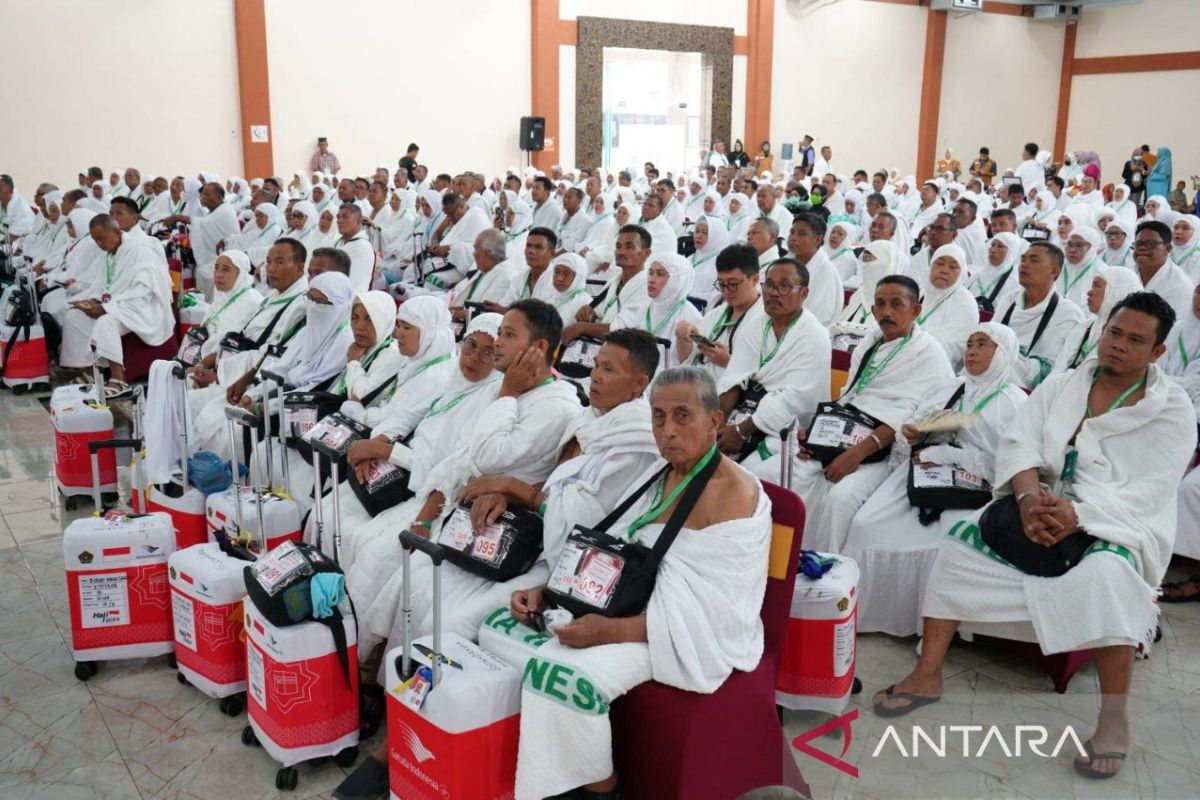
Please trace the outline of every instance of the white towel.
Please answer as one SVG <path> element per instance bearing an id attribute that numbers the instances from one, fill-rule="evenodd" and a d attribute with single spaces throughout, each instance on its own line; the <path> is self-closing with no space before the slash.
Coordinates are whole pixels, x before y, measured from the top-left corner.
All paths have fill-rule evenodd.
<path id="1" fill-rule="evenodd" d="M 189 442 L 193 437 L 191 414 L 186 414 L 179 380 L 173 376 L 172 371 L 179 364 L 172 360 L 157 360 L 152 364 L 149 376 L 146 412 L 143 423 L 146 455 L 145 466 L 147 481 L 151 483 L 165 483 L 170 480 L 173 468 L 180 459 L 188 457 L 181 439 L 185 417 L 188 425 L 187 434 Z"/>

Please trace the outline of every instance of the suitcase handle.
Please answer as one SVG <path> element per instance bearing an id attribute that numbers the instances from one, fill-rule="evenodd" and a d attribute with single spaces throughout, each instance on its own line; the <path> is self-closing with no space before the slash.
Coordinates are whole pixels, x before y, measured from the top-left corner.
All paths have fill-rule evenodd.
<path id="1" fill-rule="evenodd" d="M 780 434 L 781 442 L 781 466 L 780 485 L 785 489 L 790 491 L 792 487 L 793 471 L 794 467 L 793 460 L 793 451 L 794 441 L 792 437 L 795 429 L 795 423 L 793 422 L 781 430 Z"/>
<path id="2" fill-rule="evenodd" d="M 90 453 L 94 454 L 104 449 L 114 449 L 126 447 L 140 449 L 142 445 L 142 438 L 130 438 L 126 439 L 96 440 L 88 442 L 88 448 Z"/>
<path id="3" fill-rule="evenodd" d="M 245 427 L 257 427 L 260 421 L 259 416 L 247 409 L 236 406 L 226 406 L 225 411 L 225 415 L 228 420 Z"/>
<path id="4" fill-rule="evenodd" d="M 432 674 L 431 689 L 436 687 L 441 679 L 441 663 L 442 659 L 441 638 L 441 568 L 445 555 L 445 548 L 438 544 L 416 534 L 410 530 L 402 530 L 399 535 L 399 540 L 402 547 L 402 574 L 404 586 L 402 607 L 403 629 L 402 671 L 406 677 L 411 669 L 412 636 L 411 632 L 412 602 L 411 572 L 410 565 L 411 552 L 414 548 L 430 556 L 434 566 L 433 575 L 433 633 Z"/>
<path id="5" fill-rule="evenodd" d="M 430 557 L 435 567 L 441 565 L 445 559 L 445 548 L 438 544 L 409 530 L 403 530 L 399 535 L 400 543 L 408 550 L 419 550 Z"/>

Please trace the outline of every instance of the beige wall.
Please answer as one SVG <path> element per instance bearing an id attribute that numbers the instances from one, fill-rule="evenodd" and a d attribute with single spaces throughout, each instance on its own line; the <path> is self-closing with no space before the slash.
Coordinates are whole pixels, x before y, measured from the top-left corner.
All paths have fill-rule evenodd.
<path id="1" fill-rule="evenodd" d="M 819 6 L 787 0 L 776 0 L 771 116 L 771 141 L 777 154 L 785 141 L 797 142 L 807 133 L 815 136 L 817 147 L 828 142 L 833 149 L 834 171 L 848 175 L 860 166 L 871 171 L 896 167 L 906 174 L 914 168 L 927 8 L 884 3 L 850 2 Z"/>
<path id="2" fill-rule="evenodd" d="M 394 170 L 410 140 L 421 145 L 420 159 L 440 172 L 457 172 L 471 168 L 492 173 L 519 162 L 519 119 L 530 110 L 530 9 L 528 0 L 437 0 L 433 2 L 395 2 L 391 0 L 267 0 L 266 9 L 275 169 L 281 176 L 308 167 L 317 136 L 327 135 L 347 174 L 360 176 L 381 165 Z"/>
<path id="3" fill-rule="evenodd" d="M 109 173 L 137 165 L 144 174 L 164 172 L 194 175 L 200 170 L 239 175 L 242 165 L 235 37 L 231 3 L 188 0 L 123 0 L 119 2 L 68 0 L 32 3 L 25 0 L 0 0 L 0 33 L 4 42 L 5 78 L 0 83 L 0 169 L 12 174 L 20 191 L 29 199 L 39 182 L 50 181 L 65 189 L 77 186 L 77 171 L 95 165 Z"/>
<path id="4" fill-rule="evenodd" d="M 1015 16 L 981 13 L 948 17 L 936 160 L 947 146 L 953 147 L 965 170 L 981 146 L 988 146 L 1000 169 L 1018 165 L 1024 144 L 1033 140 L 1046 150 L 1053 150 L 1064 35 L 1064 26 Z M 914 113 L 910 125 L 915 128 L 917 121 Z"/>
<path id="5" fill-rule="evenodd" d="M 1088 10 L 1081 17 L 1077 34 L 1076 57 L 1081 58 L 1129 55 L 1196 50 L 1200 45 L 1200 4 L 1195 0 L 1143 0 L 1140 4 Z"/>

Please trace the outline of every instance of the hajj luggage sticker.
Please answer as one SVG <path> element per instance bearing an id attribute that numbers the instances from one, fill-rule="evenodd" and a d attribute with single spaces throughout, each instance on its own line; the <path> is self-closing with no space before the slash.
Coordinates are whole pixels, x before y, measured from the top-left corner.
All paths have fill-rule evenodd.
<path id="1" fill-rule="evenodd" d="M 129 597 L 127 577 L 123 572 L 79 576 L 77 579 L 80 599 L 82 628 L 88 629 L 121 626 L 129 624 Z"/>

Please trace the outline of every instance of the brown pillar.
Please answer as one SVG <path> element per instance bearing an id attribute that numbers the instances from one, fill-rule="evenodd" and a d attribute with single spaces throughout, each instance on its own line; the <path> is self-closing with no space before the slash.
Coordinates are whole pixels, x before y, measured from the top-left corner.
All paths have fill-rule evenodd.
<path id="1" fill-rule="evenodd" d="M 1053 154 L 1054 163 L 1062 163 L 1065 155 L 1065 148 L 1068 125 L 1072 82 L 1074 71 L 1074 60 L 1076 45 L 1077 25 L 1071 23 L 1065 27 L 1057 114 Z"/>
<path id="2" fill-rule="evenodd" d="M 920 103 L 915 176 L 919 182 L 933 177 L 939 120 L 943 65 L 944 60 L 947 24 L 947 12 L 928 11 L 925 43 L 921 97 Z"/>
<path id="3" fill-rule="evenodd" d="M 241 128 L 245 179 L 270 177 L 274 174 L 270 124 L 270 104 L 266 30 L 264 0 L 233 0 L 237 49 Z M 256 140 L 251 129 L 260 126 L 266 129 L 267 141 Z"/>

